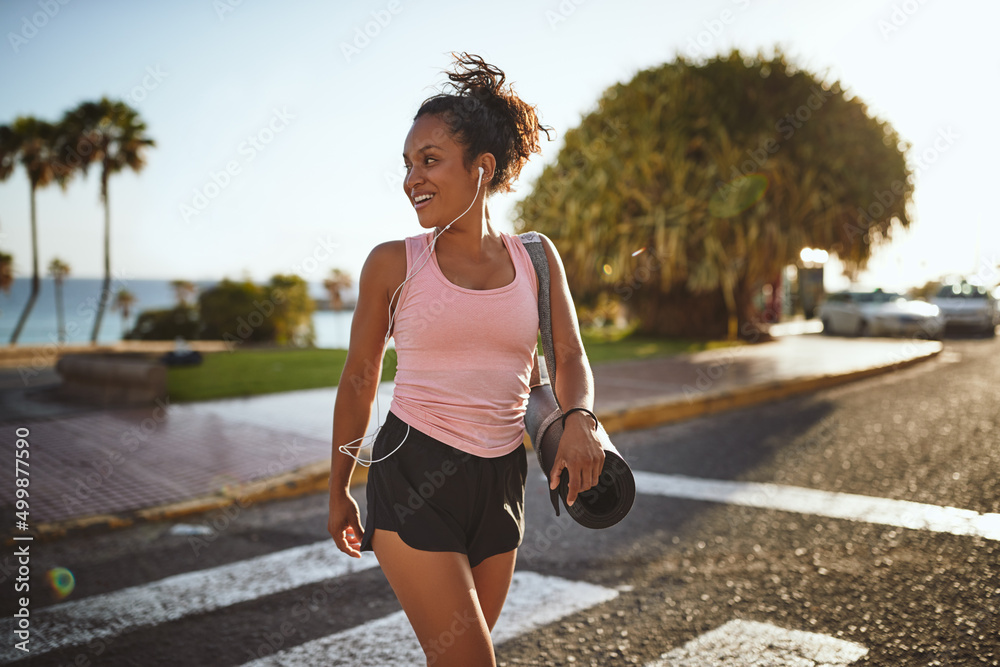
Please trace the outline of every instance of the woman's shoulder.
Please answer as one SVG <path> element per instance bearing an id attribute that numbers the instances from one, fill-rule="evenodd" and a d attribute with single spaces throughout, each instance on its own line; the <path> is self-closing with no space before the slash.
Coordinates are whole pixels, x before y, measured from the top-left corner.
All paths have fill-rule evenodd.
<path id="1" fill-rule="evenodd" d="M 373 269 L 384 271 L 390 269 L 394 266 L 398 265 L 401 261 L 405 270 L 406 261 L 406 240 L 401 239 L 397 240 L 392 240 L 380 243 L 373 247 L 369 254 L 366 264 L 371 264 Z"/>
<path id="2" fill-rule="evenodd" d="M 380 243 L 373 247 L 364 263 L 362 270 L 362 275 L 370 275 L 375 277 L 380 281 L 391 281 L 399 274 L 405 276 L 407 266 L 406 247 L 404 240 L 393 240 Z"/>
<path id="3" fill-rule="evenodd" d="M 406 238 L 383 242 L 373 247 L 366 262 L 372 264 L 375 269 L 385 271 L 400 269 L 405 275 L 407 264 L 407 245 L 411 245 L 412 249 L 418 250 L 426 245 L 434 230 L 430 230 L 423 233 L 412 235 Z"/>

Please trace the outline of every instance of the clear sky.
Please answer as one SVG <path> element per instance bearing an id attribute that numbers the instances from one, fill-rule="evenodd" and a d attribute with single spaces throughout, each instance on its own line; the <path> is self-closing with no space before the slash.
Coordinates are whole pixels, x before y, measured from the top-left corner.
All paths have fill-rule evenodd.
<path id="1" fill-rule="evenodd" d="M 1000 3 L 987 1 L 853 0 L 825 3 L 784 0 L 572 0 L 445 3 L 429 0 L 357 1 L 173 0 L 169 2 L 111 0 L 5 0 L 0 6 L 0 123 L 25 113 L 52 120 L 81 101 L 106 95 L 123 98 L 139 111 L 157 143 L 142 174 L 125 173 L 112 180 L 112 268 L 124 278 L 209 279 L 250 277 L 261 282 L 277 272 L 292 272 L 318 282 L 335 266 L 357 276 L 368 252 L 377 243 L 423 232 L 401 188 L 403 141 L 421 101 L 439 91 L 453 50 L 474 52 L 503 69 L 521 97 L 538 108 L 543 123 L 555 127 L 557 136 L 523 169 L 516 193 L 490 198 L 490 213 L 503 231 L 511 231 L 512 206 L 561 147 L 566 130 L 576 125 L 607 87 L 684 53 L 710 55 L 736 47 L 751 53 L 779 45 L 798 65 L 839 82 L 890 123 L 924 160 L 917 179 L 911 228 L 877 253 L 865 281 L 899 289 L 950 272 L 978 272 L 997 282 L 1000 242 L 993 167 L 1000 150 L 996 121 L 998 107 L 996 29 L 1000 22 Z M 44 266 L 56 255 L 69 263 L 76 277 L 101 275 L 103 218 L 96 171 L 62 192 L 55 185 L 38 193 L 40 259 Z M 27 177 L 20 170 L 0 187 L 0 248 L 15 254 L 16 277 L 31 275 Z M 827 278 L 828 289 L 841 286 L 834 264 Z M 181 206 L 203 209 L 185 220 Z M 239 173 L 219 176 L 230 164 Z"/>

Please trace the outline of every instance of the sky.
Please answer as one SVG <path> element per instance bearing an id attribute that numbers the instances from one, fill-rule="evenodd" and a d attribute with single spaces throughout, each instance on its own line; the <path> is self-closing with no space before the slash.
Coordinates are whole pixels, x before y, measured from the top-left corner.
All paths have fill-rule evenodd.
<path id="1" fill-rule="evenodd" d="M 995 203 L 993 160 L 999 154 L 996 25 L 1000 24 L 1000 3 L 983 1 L 843 0 L 836 4 L 787 0 L 559 0 L 465 3 L 417 1 L 137 0 L 5 0 L 0 6 L 0 124 L 25 114 L 55 121 L 70 107 L 105 95 L 122 99 L 138 110 L 156 144 L 142 173 L 124 172 L 110 181 L 112 270 L 117 279 L 266 280 L 275 273 L 294 273 L 318 283 L 335 267 L 357 276 L 372 246 L 423 232 L 401 188 L 403 142 L 421 101 L 441 91 L 455 50 L 475 53 L 504 70 L 518 95 L 538 109 L 541 122 L 557 130 L 525 167 L 513 193 L 489 198 L 490 214 L 500 230 L 512 232 L 513 205 L 558 153 L 566 133 L 594 108 L 604 89 L 678 57 L 707 57 L 736 48 L 751 54 L 779 47 L 799 66 L 841 85 L 912 144 L 911 163 L 917 172 L 910 230 L 899 230 L 891 244 L 878 250 L 860 283 L 900 290 L 949 273 L 977 274 L 990 283 L 1000 282 L 1000 227 Z M 37 193 L 40 262 L 60 257 L 78 278 L 102 276 L 103 213 L 96 170 L 62 190 L 54 185 Z M 30 277 L 29 188 L 21 169 L 0 185 L 0 249 L 15 254 L 15 278 Z M 825 272 L 828 290 L 848 286 L 835 259 Z"/>

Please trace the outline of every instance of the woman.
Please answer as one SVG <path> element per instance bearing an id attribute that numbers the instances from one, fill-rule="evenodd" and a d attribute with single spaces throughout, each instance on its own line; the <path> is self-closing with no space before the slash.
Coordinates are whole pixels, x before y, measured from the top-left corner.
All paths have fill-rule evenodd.
<path id="1" fill-rule="evenodd" d="M 494 192 L 508 192 L 532 152 L 539 152 L 539 126 L 534 109 L 503 88 L 504 74 L 475 55 L 456 56 L 461 69 L 448 75 L 457 94 L 436 95 L 423 103 L 404 142 L 405 191 L 426 233 L 375 246 L 362 268 L 348 354 L 335 402 L 329 528 L 338 549 L 354 557 L 373 550 L 431 665 L 496 665 L 490 634 L 506 599 L 524 530 L 523 507 L 527 468 L 523 419 L 530 387 L 537 383 L 537 280 L 529 257 L 518 238 L 496 230 L 489 220 L 485 198 Z M 550 266 L 552 323 L 558 370 L 556 391 L 564 407 L 593 408 L 593 382 L 561 261 L 552 241 L 541 235 Z M 563 469 L 569 474 L 568 502 L 597 483 L 605 460 L 592 417 L 582 410 L 569 414 L 549 484 L 556 489 Z M 348 489 L 355 458 L 345 446 L 363 439 L 379 381 L 385 341 L 394 335 L 398 361 L 392 405 L 373 445 L 367 488 L 367 520 L 362 532 L 358 507 Z"/>

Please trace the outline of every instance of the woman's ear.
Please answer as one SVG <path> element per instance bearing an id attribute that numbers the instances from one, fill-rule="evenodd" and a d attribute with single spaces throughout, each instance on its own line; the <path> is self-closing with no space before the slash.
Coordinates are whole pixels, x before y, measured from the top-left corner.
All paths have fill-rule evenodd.
<path id="1" fill-rule="evenodd" d="M 479 157 L 478 166 L 482 167 L 484 171 L 482 182 L 484 184 L 491 182 L 496 172 L 496 160 L 492 153 L 484 153 Z"/>

